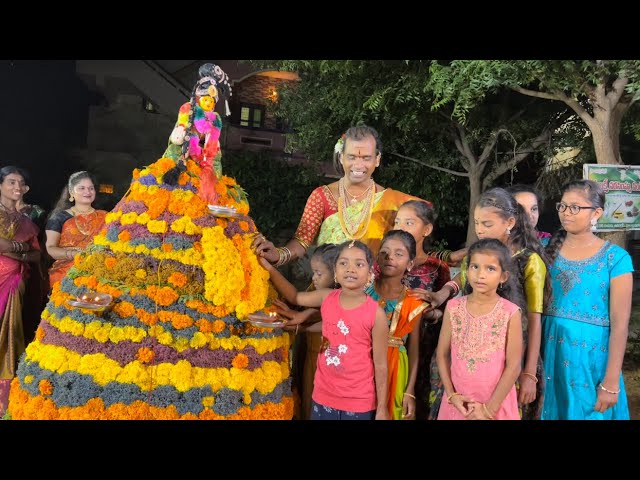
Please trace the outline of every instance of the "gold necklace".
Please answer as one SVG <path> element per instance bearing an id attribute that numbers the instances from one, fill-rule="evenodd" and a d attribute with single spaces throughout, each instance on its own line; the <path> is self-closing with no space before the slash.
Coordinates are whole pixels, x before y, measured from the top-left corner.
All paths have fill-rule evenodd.
<path id="1" fill-rule="evenodd" d="M 20 220 L 20 216 L 22 215 L 19 211 L 10 209 L 0 202 L 1 209 L 2 213 L 0 216 L 0 237 L 10 240 L 14 237 Z"/>
<path id="2" fill-rule="evenodd" d="M 79 213 L 75 211 L 73 207 L 71 209 L 74 214 L 74 222 L 78 231 L 83 235 L 85 236 L 85 238 L 90 236 L 92 234 L 90 226 L 88 231 L 83 230 L 78 222 L 78 217 L 81 216 L 88 218 L 89 215 L 91 215 L 95 214 L 95 209 L 92 208 L 90 212 L 86 213 Z"/>
<path id="3" fill-rule="evenodd" d="M 367 230 L 371 218 L 375 196 L 373 190 L 369 190 L 367 197 L 362 201 L 366 202 L 357 218 L 351 218 L 347 211 L 345 204 L 346 193 L 342 179 L 339 180 L 339 188 L 338 211 L 341 227 L 347 238 L 353 242 L 363 237 Z"/>
<path id="4" fill-rule="evenodd" d="M 352 203 L 356 203 L 360 197 L 361 197 L 368 193 L 374 184 L 374 182 L 372 178 L 369 185 L 369 186 L 366 190 L 357 195 L 355 195 L 351 194 L 349 190 L 344 185 L 344 189 L 347 194 L 351 198 L 350 202 Z"/>

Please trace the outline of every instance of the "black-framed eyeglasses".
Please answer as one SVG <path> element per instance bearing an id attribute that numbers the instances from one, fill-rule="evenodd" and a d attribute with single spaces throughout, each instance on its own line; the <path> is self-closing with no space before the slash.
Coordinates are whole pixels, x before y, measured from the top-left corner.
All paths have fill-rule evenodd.
<path id="1" fill-rule="evenodd" d="M 567 205 L 561 202 L 557 202 L 555 206 L 557 211 L 561 213 L 568 209 L 573 214 L 577 214 L 583 209 L 590 209 L 594 210 L 598 208 L 597 207 L 589 206 Z"/>

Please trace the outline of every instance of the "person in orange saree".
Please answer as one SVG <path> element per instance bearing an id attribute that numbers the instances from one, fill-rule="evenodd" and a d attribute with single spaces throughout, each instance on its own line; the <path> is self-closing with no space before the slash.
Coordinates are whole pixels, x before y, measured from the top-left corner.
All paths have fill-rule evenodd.
<path id="1" fill-rule="evenodd" d="M 26 216 L 17 210 L 16 203 L 21 196 L 24 183 L 24 176 L 20 168 L 7 166 L 0 169 L 0 317 L 1 321 L 0 332 L 0 418 L 4 414 L 7 405 L 10 383 L 15 375 L 18 361 L 25 348 L 22 312 L 26 280 L 29 274 L 29 262 L 39 262 L 40 256 L 37 226 Z"/>
<path id="2" fill-rule="evenodd" d="M 95 182 L 90 174 L 84 170 L 72 174 L 62 192 L 60 199 L 47 221 L 45 229 L 46 235 L 46 248 L 48 253 L 55 261 L 49 270 L 49 277 L 51 288 L 56 283 L 62 280 L 73 265 L 73 259 L 77 253 L 84 250 L 93 240 L 94 236 L 98 234 L 104 226 L 107 211 L 94 209 L 92 205 L 96 197 Z"/>

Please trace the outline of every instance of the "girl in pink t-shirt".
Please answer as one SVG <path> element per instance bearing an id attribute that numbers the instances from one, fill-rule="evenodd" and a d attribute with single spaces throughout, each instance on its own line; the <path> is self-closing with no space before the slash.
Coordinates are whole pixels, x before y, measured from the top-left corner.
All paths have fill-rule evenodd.
<path id="1" fill-rule="evenodd" d="M 269 263 L 261 260 L 262 265 L 270 272 L 272 284 L 291 303 L 308 307 L 321 307 L 323 343 L 317 363 L 312 398 L 311 420 L 358 420 L 389 419 L 386 405 L 387 389 L 387 347 L 388 327 L 385 313 L 372 298 L 365 294 L 364 289 L 373 280 L 373 255 L 366 245 L 358 241 L 348 241 L 338 245 L 335 269 L 335 281 L 342 286 L 337 289 L 325 288 L 310 292 L 299 292 Z"/>

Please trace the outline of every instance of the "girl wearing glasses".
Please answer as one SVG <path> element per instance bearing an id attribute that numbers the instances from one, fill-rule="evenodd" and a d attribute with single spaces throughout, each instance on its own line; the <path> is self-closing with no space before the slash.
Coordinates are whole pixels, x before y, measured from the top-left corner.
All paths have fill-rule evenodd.
<path id="1" fill-rule="evenodd" d="M 600 185 L 588 180 L 578 180 L 565 185 L 560 203 L 556 204 L 562 228 L 553 237 L 547 249 L 552 264 L 550 269 L 553 295 L 543 318 L 543 343 L 542 347 L 547 383 L 542 415 L 542 419 L 603 420 L 629 419 L 629 409 L 621 370 L 627 339 L 632 297 L 632 260 L 625 250 L 595 236 L 593 232 L 598 219 L 602 215 L 605 197 Z"/>

